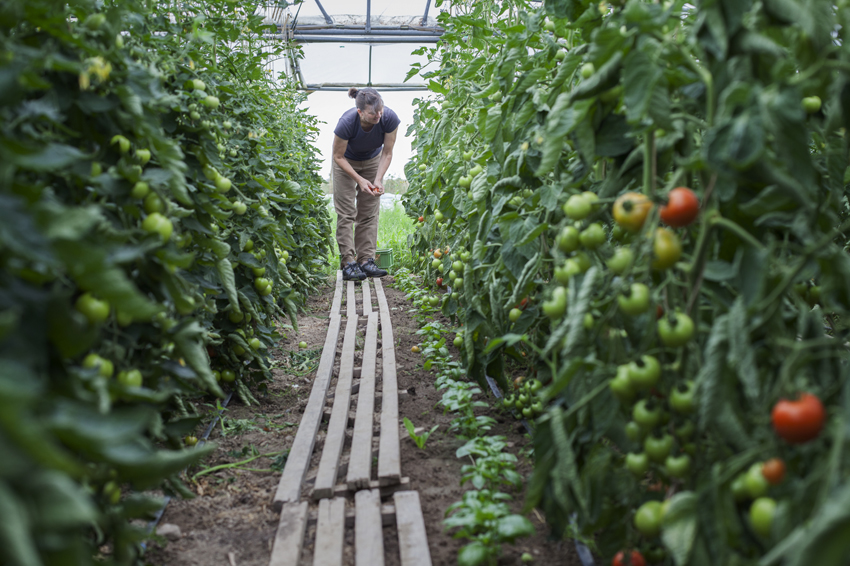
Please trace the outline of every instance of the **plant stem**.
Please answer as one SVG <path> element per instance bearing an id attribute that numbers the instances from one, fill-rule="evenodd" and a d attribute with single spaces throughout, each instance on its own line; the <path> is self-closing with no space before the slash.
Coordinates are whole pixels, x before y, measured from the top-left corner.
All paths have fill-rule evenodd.
<path id="1" fill-rule="evenodd" d="M 192 481 L 195 481 L 198 477 L 224 469 L 237 468 L 242 465 L 264 457 L 277 456 L 283 454 L 284 450 L 283 451 L 275 452 L 258 455 L 239 462 L 218 465 L 201 471 L 192 476 Z"/>

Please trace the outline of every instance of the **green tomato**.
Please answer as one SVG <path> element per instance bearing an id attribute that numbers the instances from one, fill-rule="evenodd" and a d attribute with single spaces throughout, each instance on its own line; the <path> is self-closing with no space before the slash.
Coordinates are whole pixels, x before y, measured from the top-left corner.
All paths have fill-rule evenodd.
<path id="1" fill-rule="evenodd" d="M 810 114 L 820 111 L 822 104 L 820 97 L 816 96 L 812 96 L 808 97 L 804 97 L 802 101 L 802 105 L 805 111 Z"/>
<path id="2" fill-rule="evenodd" d="M 458 276 L 456 280 L 454 282 L 457 288 L 458 286 L 458 288 L 462 287 L 463 283 L 463 278 L 459 276 Z"/>
<path id="3" fill-rule="evenodd" d="M 665 460 L 665 471 L 672 477 L 683 479 L 690 473 L 691 465 L 691 457 L 686 454 L 677 456 L 669 455 Z"/>
<path id="4" fill-rule="evenodd" d="M 640 452 L 642 453 L 630 453 L 626 455 L 625 463 L 628 470 L 635 475 L 641 477 L 648 471 L 650 462 L 649 463 L 649 458 L 646 453 Z"/>
<path id="5" fill-rule="evenodd" d="M 564 264 L 555 268 L 554 273 L 555 278 L 561 285 L 566 285 L 573 276 L 581 272 L 578 262 L 574 259 L 570 258 L 564 262 Z"/>
<path id="6" fill-rule="evenodd" d="M 576 227 L 568 225 L 563 227 L 557 239 L 558 248 L 565 253 L 570 253 L 575 251 L 579 248 L 580 242 L 580 233 Z"/>
<path id="7" fill-rule="evenodd" d="M 655 386 L 660 379 L 661 373 L 661 369 L 659 361 L 654 356 L 644 355 L 637 360 L 633 361 L 628 364 L 628 378 L 633 385 L 639 389 L 647 390 Z"/>
<path id="8" fill-rule="evenodd" d="M 582 78 L 587 79 L 591 77 L 596 71 L 594 63 L 589 62 L 582 65 L 580 72 Z"/>
<path id="9" fill-rule="evenodd" d="M 733 495 L 734 499 L 738 502 L 744 501 L 750 498 L 746 482 L 746 473 L 738 475 L 732 482 L 730 485 L 730 489 Z"/>
<path id="10" fill-rule="evenodd" d="M 652 461 L 659 463 L 663 463 L 672 450 L 674 441 L 671 435 L 664 433 L 659 436 L 653 435 L 648 435 L 644 441 L 644 450 Z"/>
<path id="11" fill-rule="evenodd" d="M 233 204 L 233 211 L 238 215 L 243 215 L 247 212 L 247 208 L 248 208 L 246 204 L 240 201 L 235 201 Z"/>
<path id="12" fill-rule="evenodd" d="M 583 326 L 586 330 L 590 330 L 594 327 L 595 323 L 595 321 L 591 313 L 586 313 L 583 320 Z"/>
<path id="13" fill-rule="evenodd" d="M 629 421 L 624 428 L 627 437 L 633 442 L 642 442 L 645 436 L 646 432 L 644 428 L 640 426 L 637 422 L 633 421 Z"/>
<path id="14" fill-rule="evenodd" d="M 231 310 L 228 315 L 228 319 L 235 324 L 240 322 L 244 319 L 244 315 L 242 312 Z"/>
<path id="15" fill-rule="evenodd" d="M 611 258 L 607 260 L 606 264 L 611 272 L 615 274 L 622 274 L 630 268 L 634 260 L 634 255 L 630 247 L 619 247 L 614 250 L 614 254 Z"/>
<path id="16" fill-rule="evenodd" d="M 471 184 L 471 178 L 467 176 L 463 176 L 459 179 L 458 184 L 463 188 L 469 188 Z"/>
<path id="17" fill-rule="evenodd" d="M 695 385 L 693 381 L 688 380 L 680 384 L 671 391 L 669 399 L 669 403 L 672 410 L 678 413 L 685 415 L 693 413 L 696 409 L 695 398 Z"/>
<path id="18" fill-rule="evenodd" d="M 157 193 L 151 192 L 144 198 L 143 207 L 145 212 L 149 214 L 154 213 L 161 213 L 165 208 L 164 202 Z"/>
<path id="19" fill-rule="evenodd" d="M 142 199 L 149 195 L 150 190 L 148 183 L 142 181 L 138 181 L 134 186 L 131 192 L 131 197 L 135 199 Z"/>
<path id="20" fill-rule="evenodd" d="M 766 497 L 760 497 L 753 502 L 750 508 L 749 513 L 750 521 L 754 531 L 763 537 L 768 537 L 771 532 L 773 521 L 776 511 L 777 504 L 774 499 Z"/>
<path id="21" fill-rule="evenodd" d="M 158 233 L 163 242 L 167 242 L 170 238 L 173 232 L 173 225 L 171 221 L 157 212 L 151 214 L 143 221 L 142 226 L 143 230 L 150 233 Z"/>
<path id="22" fill-rule="evenodd" d="M 688 420 L 674 430 L 674 434 L 679 438 L 683 440 L 690 439 L 693 435 L 695 431 L 695 424 L 690 420 Z"/>
<path id="23" fill-rule="evenodd" d="M 691 339 L 694 333 L 694 321 L 687 315 L 678 311 L 670 316 L 665 316 L 658 320 L 657 324 L 659 336 L 663 344 L 668 347 L 679 347 L 688 343 Z"/>
<path id="24" fill-rule="evenodd" d="M 509 318 L 511 322 L 515 322 L 520 318 L 522 314 L 522 310 L 518 308 L 512 308 L 509 313 Z"/>
<path id="25" fill-rule="evenodd" d="M 135 155 L 142 165 L 146 164 L 150 161 L 151 157 L 151 153 L 149 149 L 136 149 Z"/>
<path id="26" fill-rule="evenodd" d="M 604 229 L 600 223 L 593 223 L 580 233 L 580 241 L 583 246 L 589 249 L 598 249 L 606 240 L 606 235 Z"/>
<path id="27" fill-rule="evenodd" d="M 75 303 L 75 308 L 86 317 L 91 324 L 96 324 L 104 322 L 108 318 L 110 311 L 110 304 L 106 301 L 97 299 L 89 293 L 85 293 L 79 297 Z"/>
<path id="28" fill-rule="evenodd" d="M 583 273 L 588 271 L 592 265 L 590 258 L 586 253 L 582 252 L 578 252 L 573 259 L 575 261 L 580 273 Z"/>
<path id="29" fill-rule="evenodd" d="M 254 286 L 257 291 L 261 291 L 271 286 L 271 282 L 268 278 L 258 277 L 254 281 Z"/>
<path id="30" fill-rule="evenodd" d="M 85 27 L 93 31 L 99 29 L 106 21 L 106 15 L 102 13 L 94 13 L 87 16 L 83 23 L 84 23 Z"/>
<path id="31" fill-rule="evenodd" d="M 757 498 L 762 497 L 767 494 L 770 484 L 764 476 L 762 472 L 763 463 L 759 462 L 751 466 L 746 473 L 745 479 L 745 483 L 749 496 L 754 499 Z"/>
<path id="32" fill-rule="evenodd" d="M 94 353 L 89 353 L 84 359 L 82 364 L 84 368 L 91 369 L 98 369 L 98 374 L 105 378 L 111 378 L 114 372 L 114 364 L 109 360 L 105 359 Z"/>
<path id="33" fill-rule="evenodd" d="M 642 505 L 637 511 L 634 518 L 634 524 L 640 533 L 647 537 L 655 537 L 661 532 L 662 506 L 661 502 L 655 501 L 648 501 Z"/>
<path id="34" fill-rule="evenodd" d="M 259 339 L 255 337 L 256 338 L 251 338 L 248 342 L 249 346 L 254 350 L 259 350 L 262 346 L 262 345 Z"/>
<path id="35" fill-rule="evenodd" d="M 615 377 L 609 381 L 609 387 L 616 398 L 623 403 L 628 403 L 634 398 L 635 392 L 634 387 L 628 375 L 628 370 L 626 366 L 619 366 Z"/>
<path id="36" fill-rule="evenodd" d="M 463 346 L 464 342 L 463 338 L 461 336 L 457 336 L 453 341 L 453 345 L 457 348 L 459 348 Z"/>
<path id="37" fill-rule="evenodd" d="M 624 294 L 617 297 L 619 307 L 622 312 L 630 316 L 636 316 L 645 312 L 649 309 L 649 289 L 644 283 L 633 283 L 629 289 L 628 294 Z"/>
<path id="38" fill-rule="evenodd" d="M 209 96 L 204 97 L 201 102 L 207 107 L 213 109 L 217 109 L 220 103 L 219 98 L 211 95 L 207 95 Z"/>
<path id="39" fill-rule="evenodd" d="M 131 144 L 129 140 L 125 137 L 121 135 L 115 135 L 111 140 L 110 144 L 113 145 L 117 144 L 119 148 L 120 153 L 124 154 L 128 152 L 131 148 Z"/>
<path id="40" fill-rule="evenodd" d="M 459 261 L 454 261 L 452 264 L 452 269 L 458 273 L 462 273 L 464 266 L 463 267 L 463 262 Z"/>
<path id="41" fill-rule="evenodd" d="M 235 381 L 236 377 L 235 372 L 229 369 L 221 370 L 221 377 L 222 381 L 230 383 Z"/>
<path id="42" fill-rule="evenodd" d="M 134 369 L 132 370 L 119 372 L 117 376 L 117 381 L 127 387 L 141 387 L 143 382 L 143 377 L 139 369 Z"/>
<path id="43" fill-rule="evenodd" d="M 541 307 L 545 315 L 550 318 L 553 319 L 563 316 L 567 308 L 567 289 L 562 286 L 558 286 L 553 290 L 551 299 L 543 302 Z"/>
<path id="44" fill-rule="evenodd" d="M 662 415 L 661 407 L 652 404 L 643 398 L 635 404 L 632 411 L 633 420 L 644 428 L 649 429 L 660 423 Z"/>
<path id="45" fill-rule="evenodd" d="M 90 171 L 90 175 L 93 177 L 97 177 L 101 175 L 102 173 L 102 167 L 100 163 L 98 162 L 92 162 Z"/>
<path id="46" fill-rule="evenodd" d="M 227 178 L 222 176 L 218 176 L 214 181 L 217 191 L 222 193 L 226 193 L 230 190 L 232 186 L 232 182 Z"/>
<path id="47" fill-rule="evenodd" d="M 579 220 L 583 219 L 589 215 L 591 211 L 591 203 L 582 195 L 571 195 L 562 207 L 563 212 L 572 220 Z"/>
<path id="48" fill-rule="evenodd" d="M 434 258 L 436 259 L 433 259 L 431 265 L 432 269 L 438 269 L 443 266 L 442 265 L 442 261 L 439 259 Z"/>
<path id="49" fill-rule="evenodd" d="M 470 169 L 468 173 L 470 180 L 472 179 L 483 172 L 483 168 L 482 166 L 477 164 L 472 168 Z"/>
<path id="50" fill-rule="evenodd" d="M 474 153 L 471 149 L 470 151 L 466 151 L 462 153 L 462 156 L 465 161 L 470 161 L 472 158 Z"/>

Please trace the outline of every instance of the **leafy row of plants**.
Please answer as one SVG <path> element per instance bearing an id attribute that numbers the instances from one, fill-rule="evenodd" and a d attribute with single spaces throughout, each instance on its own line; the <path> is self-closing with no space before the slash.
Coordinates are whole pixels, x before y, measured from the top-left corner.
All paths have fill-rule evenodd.
<path id="1" fill-rule="evenodd" d="M 233 388 L 245 403 L 254 400 L 246 385 L 269 375 L 266 349 L 281 337 L 278 320 L 286 314 L 295 326 L 296 311 L 320 278 L 314 274 L 329 248 L 330 223 L 320 191 L 316 151 L 310 144 L 316 133 L 315 120 L 298 111 L 300 95 L 276 82 L 265 68 L 270 50 L 259 40 L 268 27 L 257 14 L 258 2 L 112 2 L 38 0 L 0 4 L 0 448 L 4 454 L 0 472 L 0 562 L 23 565 L 137 562 L 145 531 L 130 522 L 159 508 L 160 502 L 140 491 L 161 486 L 184 493 L 177 472 L 206 455 L 213 447 L 184 449 L 182 439 L 201 419 L 191 401 L 201 395 L 222 396 L 222 386 Z"/>
<path id="2" fill-rule="evenodd" d="M 489 407 L 488 403 L 480 399 L 482 391 L 477 385 L 465 379 L 465 371 L 452 358 L 447 346 L 448 328 L 436 319 L 422 325 L 416 333 L 422 337 L 424 368 L 436 372 L 435 386 L 444 393 L 438 404 L 455 415 L 449 426 L 449 431 L 465 442 L 456 452 L 457 458 L 468 458 L 473 462 L 462 466 L 460 484 L 470 483 L 472 488 L 465 492 L 461 501 L 454 503 L 447 509 L 444 524 L 447 529 L 456 529 L 453 536 L 470 540 L 459 552 L 458 565 L 496 564 L 503 544 L 512 543 L 518 538 L 532 535 L 536 532 L 529 520 L 511 511 L 509 503 L 513 498 L 504 488 L 518 490 L 522 488 L 522 479 L 516 470 L 517 457 L 507 451 L 506 437 L 488 434 L 496 422 L 492 417 L 475 414 L 476 409 Z M 434 312 L 428 291 L 405 268 L 396 273 L 396 283 L 418 310 L 417 316 L 423 323 Z M 531 561 L 531 555 L 524 553 L 522 561 Z"/>
<path id="3" fill-rule="evenodd" d="M 421 223 L 410 244 L 420 255 L 420 271 L 429 281 L 455 270 L 455 291 L 441 302 L 441 311 L 462 321 L 465 371 L 482 385 L 485 372 L 505 386 L 505 359 L 527 361 L 529 372 L 543 384 L 546 414 L 537 420 L 529 504 L 542 507 L 556 535 L 591 538 L 605 560 L 677 564 L 842 564 L 850 549 L 843 533 L 850 523 L 850 459 L 845 431 L 850 414 L 846 317 L 850 308 L 847 201 L 850 53 L 845 45 L 850 5 L 802 0 L 750 0 L 730 2 L 547 0 L 542 7 L 522 0 L 476 2 L 439 15 L 446 32 L 437 48 L 427 50 L 431 67 L 416 68 L 438 96 L 418 101 L 405 207 Z"/>

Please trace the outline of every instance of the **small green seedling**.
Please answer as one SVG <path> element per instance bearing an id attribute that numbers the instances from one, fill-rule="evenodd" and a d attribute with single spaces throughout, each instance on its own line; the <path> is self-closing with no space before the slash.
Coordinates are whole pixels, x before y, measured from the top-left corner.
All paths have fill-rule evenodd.
<path id="1" fill-rule="evenodd" d="M 430 431 L 424 432 L 420 435 L 416 435 L 414 425 L 410 419 L 404 416 L 403 422 L 411 438 L 419 449 L 424 449 L 427 440 L 430 436 L 440 425 L 433 426 Z"/>

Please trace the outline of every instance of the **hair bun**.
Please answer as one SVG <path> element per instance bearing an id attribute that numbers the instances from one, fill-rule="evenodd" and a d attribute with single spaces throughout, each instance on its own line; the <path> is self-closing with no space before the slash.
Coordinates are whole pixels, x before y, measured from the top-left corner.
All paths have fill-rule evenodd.
<path id="1" fill-rule="evenodd" d="M 348 96 L 353 99 L 355 99 L 359 91 L 356 87 L 351 87 L 348 92 Z"/>

